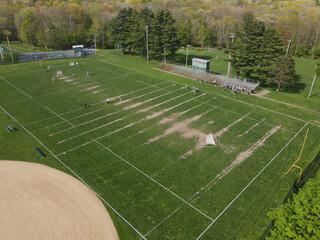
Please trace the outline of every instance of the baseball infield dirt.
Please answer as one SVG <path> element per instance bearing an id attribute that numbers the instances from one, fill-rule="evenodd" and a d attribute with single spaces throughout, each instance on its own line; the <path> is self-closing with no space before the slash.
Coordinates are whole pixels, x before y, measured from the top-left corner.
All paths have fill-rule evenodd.
<path id="1" fill-rule="evenodd" d="M 81 182 L 75 178 L 65 173 L 49 167 L 39 164 L 15 161 L 8 161 L 2 160 L 0 166 L 0 239 L 12 240 L 23 239 L 30 239 L 34 240 L 41 239 L 87 239 L 98 240 L 106 239 L 110 240 L 119 239 L 116 230 L 110 217 L 100 199 Z"/>

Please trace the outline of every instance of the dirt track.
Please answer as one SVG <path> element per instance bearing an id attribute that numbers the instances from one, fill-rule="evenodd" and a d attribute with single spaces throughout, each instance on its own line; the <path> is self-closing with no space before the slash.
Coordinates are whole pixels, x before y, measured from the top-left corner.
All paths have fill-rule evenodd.
<path id="1" fill-rule="evenodd" d="M 93 240 L 118 239 L 117 233 L 111 219 L 104 206 L 94 193 L 88 189 L 85 185 L 73 177 L 65 173 L 43 165 L 25 162 L 11 161 L 6 161 L 2 160 L 0 166 L 0 239 L 12 240 L 23 239 L 41 240 L 46 239 L 86 239 Z"/>

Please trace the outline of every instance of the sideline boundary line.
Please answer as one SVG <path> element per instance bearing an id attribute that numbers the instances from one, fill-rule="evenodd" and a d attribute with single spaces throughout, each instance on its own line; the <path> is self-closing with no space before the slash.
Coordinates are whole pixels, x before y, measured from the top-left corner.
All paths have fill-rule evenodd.
<path id="1" fill-rule="evenodd" d="M 183 199 L 175 193 L 173 192 L 157 181 L 142 171 L 129 162 L 124 159 L 123 158 L 112 151 L 107 147 L 96 140 L 94 140 L 95 142 L 107 150 L 120 159 L 138 171 L 146 177 L 148 178 L 155 183 L 162 187 L 162 188 L 166 190 L 179 199 L 190 207 L 191 207 L 198 212 L 207 218 L 213 221 L 213 219 L 195 207 L 189 203 L 185 200 Z"/>
<path id="2" fill-rule="evenodd" d="M 16 86 L 7 80 L 3 77 L 0 77 L 0 78 L 15 88 L 19 91 L 23 93 L 23 94 L 27 96 L 31 99 L 33 99 L 31 96 L 26 93 Z"/>
<path id="3" fill-rule="evenodd" d="M 308 121 L 291 139 L 278 153 L 274 156 L 252 180 L 248 183 L 246 187 L 244 187 L 240 193 L 229 203 L 226 207 L 212 222 L 198 237 L 196 240 L 200 239 L 207 230 L 217 221 L 232 204 L 237 200 L 240 196 L 255 180 L 274 160 L 289 144 L 293 141 L 296 137 L 309 123 Z"/>
<path id="4" fill-rule="evenodd" d="M 166 82 L 169 82 L 177 84 L 183 85 L 183 84 L 160 77 L 158 77 L 148 73 L 142 72 L 125 67 L 116 65 L 107 61 L 106 61 L 99 59 L 98 61 L 107 63 L 107 64 L 116 66 L 125 69 L 149 76 L 153 78 L 155 78 L 163 80 Z M 281 112 L 274 111 L 264 107 L 246 102 L 245 102 L 241 100 L 237 100 L 238 102 L 249 105 L 250 106 L 257 107 L 261 109 L 275 113 L 279 115 L 280 115 L 297 120 L 305 122 L 309 122 L 308 121 L 292 116 L 280 113 Z M 231 97 L 223 95 L 223 94 L 212 92 L 211 91 L 207 93 L 220 96 L 228 99 L 233 100 Z M 182 76 L 181 77 L 183 78 L 187 78 L 188 80 L 188 77 Z M 171 73 L 167 72 L 165 73 L 169 74 Z M 154 69 L 152 70 L 158 70 L 156 69 L 152 68 Z"/>
<path id="5" fill-rule="evenodd" d="M 105 200 L 96 192 L 77 174 L 67 165 L 61 160 L 52 152 L 37 138 L 29 131 L 19 122 L 11 115 L 1 106 L 0 107 L 0 108 L 16 122 L 38 142 L 55 158 L 65 167 L 75 176 L 84 184 L 98 197 L 109 207 L 124 221 L 137 233 L 144 239 L 147 239 L 135 228 L 123 217 Z"/>
<path id="6" fill-rule="evenodd" d="M 53 113 L 60 118 L 71 125 L 72 126 L 74 127 L 74 125 L 62 117 L 58 114 L 54 112 L 54 111 L 49 108 L 45 106 L 44 106 L 46 109 Z"/>

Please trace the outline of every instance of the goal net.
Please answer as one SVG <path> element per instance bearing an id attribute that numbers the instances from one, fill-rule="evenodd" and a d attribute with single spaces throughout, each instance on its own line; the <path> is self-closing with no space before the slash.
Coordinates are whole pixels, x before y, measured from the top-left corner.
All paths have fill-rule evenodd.
<path id="1" fill-rule="evenodd" d="M 211 145 L 216 145 L 216 142 L 214 138 L 213 137 L 212 133 L 211 133 L 207 135 L 206 138 L 206 144 Z"/>

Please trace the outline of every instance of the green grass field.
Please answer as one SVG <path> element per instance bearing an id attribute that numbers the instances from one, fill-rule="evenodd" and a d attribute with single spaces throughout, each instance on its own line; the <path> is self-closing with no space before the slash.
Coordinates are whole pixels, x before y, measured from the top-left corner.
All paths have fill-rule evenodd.
<path id="1" fill-rule="evenodd" d="M 153 61 L 149 65 L 139 57 L 124 56 L 114 51 L 104 51 L 104 56 L 73 60 L 42 61 L 42 67 L 36 62 L 0 67 L 0 142 L 0 159 L 38 162 L 72 174 L 71 170 L 94 190 L 102 199 L 116 226 L 120 239 L 259 239 L 265 230 L 268 211 L 282 201 L 287 192 L 288 187 L 299 174 L 294 168 L 287 177 L 284 173 L 298 157 L 306 131 L 310 129 L 305 148 L 299 166 L 305 168 L 313 159 L 320 148 L 320 114 L 313 113 L 242 94 L 233 95 L 230 91 L 177 76 L 154 70 L 158 63 Z M 218 134 L 219 146 L 202 146 L 203 134 Z M 62 70 L 64 77 L 53 82 L 51 78 L 58 70 Z M 39 156 L 32 146 L 38 147 L 46 154 L 45 159 Z M 79 67 L 69 67 L 69 61 L 79 61 Z M 18 129 L 9 134 L 5 129 L 9 125 Z M 196 97 L 191 90 L 192 85 L 200 88 Z M 53 66 L 52 70 L 45 69 L 48 64 Z M 92 76 L 87 76 L 86 71 L 93 72 Z M 84 108 L 85 101 L 90 107 Z M 124 99 L 118 101 L 122 93 Z M 112 103 L 105 102 L 108 97 Z M 183 87 L 188 83 L 189 89 Z"/>

